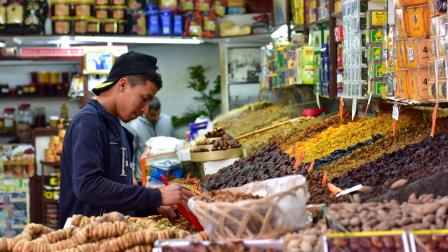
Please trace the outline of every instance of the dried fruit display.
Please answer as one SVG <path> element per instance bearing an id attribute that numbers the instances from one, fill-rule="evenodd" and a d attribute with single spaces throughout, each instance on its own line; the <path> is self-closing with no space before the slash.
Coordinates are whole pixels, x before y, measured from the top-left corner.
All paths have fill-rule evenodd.
<path id="1" fill-rule="evenodd" d="M 213 121 L 214 124 L 219 126 L 220 125 L 229 124 L 235 118 L 245 113 L 249 113 L 256 110 L 263 109 L 267 107 L 272 105 L 271 103 L 265 100 L 264 100 L 253 103 L 247 104 L 243 106 L 229 111 L 223 114 L 218 115 Z M 220 126 L 225 128 L 227 128 L 224 126 Z"/>
<path id="2" fill-rule="evenodd" d="M 250 194 L 236 193 L 228 191 L 213 191 L 209 192 L 205 192 L 198 196 L 196 199 L 197 200 L 208 202 L 235 202 L 245 200 L 254 199 L 258 199 L 261 197 Z"/>
<path id="3" fill-rule="evenodd" d="M 342 176 L 344 172 L 358 168 L 366 163 L 374 161 L 380 158 L 384 155 L 401 149 L 408 145 L 417 143 L 422 141 L 428 136 L 428 132 L 421 129 L 430 128 L 430 123 L 425 123 L 422 118 L 423 117 L 414 114 L 410 116 L 413 122 L 408 125 L 404 125 L 399 129 L 398 134 L 395 138 L 390 134 L 385 135 L 385 137 L 361 149 L 356 150 L 351 154 L 333 162 L 324 167 L 324 168 L 328 173 L 329 178 L 340 176 Z M 401 121 L 399 125 L 401 125 Z M 442 124 L 438 122 L 438 124 Z"/>
<path id="4" fill-rule="evenodd" d="M 160 220 L 156 221 L 143 220 L 141 221 L 130 219 L 118 213 L 110 213 L 100 217 L 95 217 L 73 216 L 73 227 L 71 227 L 55 231 L 39 224 L 28 224 L 22 233 L 14 238 L 0 238 L 0 251 L 59 251 L 63 250 L 68 251 L 124 251 L 130 249 L 133 251 L 151 251 L 154 241 L 164 239 L 185 238 L 190 232 L 171 226 L 161 226 Z M 159 226 L 155 223 L 159 222 Z"/>
<path id="5" fill-rule="evenodd" d="M 210 191 L 213 190 L 231 187 L 236 187 L 255 181 L 265 180 L 270 178 L 287 176 L 293 174 L 292 170 L 292 166 L 295 160 L 284 153 L 276 144 L 265 146 L 265 147 L 249 157 L 243 158 L 235 162 L 235 163 L 220 170 L 215 174 L 206 177 L 204 183 L 204 188 Z"/>
<path id="6" fill-rule="evenodd" d="M 273 124 L 289 120 L 291 118 L 298 117 L 300 110 L 295 106 L 288 106 L 280 104 L 274 104 L 276 105 L 271 105 L 264 108 L 251 111 L 248 111 L 230 119 L 217 122 L 214 126 L 224 128 L 226 132 L 236 138 L 237 137 L 244 134 L 266 127 Z"/>
<path id="7" fill-rule="evenodd" d="M 407 240 L 402 240 L 402 234 L 388 235 L 381 235 L 375 234 L 371 236 L 357 236 L 349 237 L 348 233 L 347 237 L 343 237 L 327 238 L 327 242 L 328 248 L 330 252 L 349 251 L 353 252 L 376 251 L 388 251 L 401 252 L 405 251 L 405 243 Z"/>
<path id="8" fill-rule="evenodd" d="M 444 229 L 448 227 L 448 196 L 440 197 L 436 197 L 430 194 L 424 194 L 418 197 L 413 193 L 407 201 L 400 204 L 396 201 L 387 201 L 383 203 L 376 202 L 362 203 L 341 203 L 329 205 L 327 216 L 333 223 L 338 225 L 349 231 L 355 232 L 360 231 L 376 231 L 400 229 L 418 230 L 429 229 Z"/>
<path id="9" fill-rule="evenodd" d="M 308 204 L 316 204 L 327 203 L 327 204 L 339 202 L 349 202 L 349 198 L 347 195 L 338 197 L 333 196 L 327 189 L 326 184 L 324 186 L 322 183 L 322 176 L 317 173 L 313 173 L 307 177 L 308 190 L 310 194 L 310 196 Z"/>
<path id="10" fill-rule="evenodd" d="M 416 252 L 437 251 L 441 252 L 445 252 L 448 251 L 448 233 L 444 232 L 435 232 L 432 234 L 429 232 L 421 232 L 419 233 L 418 231 L 412 234 L 415 242 L 416 248 Z"/>
<path id="11" fill-rule="evenodd" d="M 223 128 L 215 128 L 213 129 L 212 130 L 212 131 L 206 133 L 205 136 L 207 138 L 214 138 L 223 137 L 225 134 L 225 132 Z"/>
<path id="12" fill-rule="evenodd" d="M 370 139 L 372 135 L 379 134 L 384 135 L 390 133 L 392 130 L 391 124 L 392 120 L 390 113 L 382 113 L 372 118 L 363 118 L 356 121 L 334 127 L 330 127 L 320 133 L 314 137 L 305 141 L 299 142 L 289 148 L 286 152 L 290 153 L 294 147 L 298 152 L 305 151 L 305 156 L 304 161 L 307 162 L 329 155 L 334 151 L 338 149 L 344 149 L 357 144 L 360 142 L 364 142 Z M 406 125 L 411 123 L 410 118 L 403 116 L 399 119 Z"/>
<path id="13" fill-rule="evenodd" d="M 264 146 L 276 141 L 276 134 L 277 136 L 277 140 L 280 144 L 293 136 L 307 127 L 318 121 L 318 120 L 311 117 L 300 117 L 289 123 L 280 126 L 274 127 L 268 130 L 239 139 L 239 141 L 247 151 L 248 155 L 251 155 Z"/>
<path id="14" fill-rule="evenodd" d="M 291 252 L 299 251 L 304 252 L 323 251 L 323 246 L 321 237 L 330 230 L 328 229 L 326 223 L 323 221 L 321 221 L 316 224 L 297 233 L 291 233 L 286 235 L 282 238 L 284 242 L 284 251 L 293 251 Z"/>
<path id="15" fill-rule="evenodd" d="M 375 189 L 370 193 L 362 194 L 362 198 L 366 199 L 383 194 L 389 190 L 394 183 L 401 179 L 405 179 L 407 183 L 411 183 L 434 174 L 447 168 L 446 163 L 448 160 L 448 150 L 446 147 L 448 144 L 448 133 L 443 133 L 433 138 L 428 138 L 417 144 L 408 145 L 404 149 L 388 154 L 377 160 L 364 165 L 354 170 L 348 171 L 345 175 L 332 180 L 334 184 L 341 188 L 348 188 L 360 184 L 373 187 Z"/>

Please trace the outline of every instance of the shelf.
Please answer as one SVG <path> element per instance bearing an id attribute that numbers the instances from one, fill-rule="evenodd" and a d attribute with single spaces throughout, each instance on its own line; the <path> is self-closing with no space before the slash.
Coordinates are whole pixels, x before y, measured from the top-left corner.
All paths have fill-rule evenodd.
<path id="1" fill-rule="evenodd" d="M 29 162 L 23 161 L 3 161 L 3 165 L 12 166 L 19 166 L 34 165 L 34 162 L 32 161 L 27 161 Z"/>
<path id="2" fill-rule="evenodd" d="M 325 18 L 327 19 L 318 20 L 317 23 L 321 25 L 326 24 L 330 23 L 329 22 L 329 18 Z"/>
<path id="3" fill-rule="evenodd" d="M 297 32 L 304 32 L 305 30 L 305 25 L 298 25 L 300 26 L 297 26 L 293 29 Z"/>
<path id="4" fill-rule="evenodd" d="M 6 132 L 0 131 L 0 137 L 15 137 L 16 135 L 16 133 L 10 132 Z"/>
<path id="5" fill-rule="evenodd" d="M 319 24 L 316 22 L 312 22 L 314 23 L 305 24 L 305 27 L 308 29 L 312 28 L 317 26 Z"/>
<path id="6" fill-rule="evenodd" d="M 50 199 L 43 198 L 43 202 L 49 204 L 59 204 L 59 201 L 58 200 Z"/>
<path id="7" fill-rule="evenodd" d="M 257 82 L 236 82 L 232 83 L 228 83 L 228 85 L 258 85 L 261 83 Z"/>
<path id="8" fill-rule="evenodd" d="M 52 98 L 50 99 L 63 98 L 69 98 L 67 94 L 63 95 L 20 95 L 14 94 L 12 95 L 0 95 L 0 98 L 3 99 L 17 99 L 24 98 L 28 99 L 32 98 L 39 99 L 45 99 Z"/>
<path id="9" fill-rule="evenodd" d="M 93 45 L 116 44 L 185 44 L 194 45 L 206 43 L 266 43 L 271 41 L 270 33 L 266 34 L 257 34 L 241 36 L 218 38 L 183 37 L 155 36 L 74 36 L 59 36 L 47 35 L 25 36 L 0 36 L 0 41 L 5 42 L 7 46 L 26 46 L 59 45 Z"/>
<path id="10" fill-rule="evenodd" d="M 40 161 L 42 165 L 51 166 L 58 166 L 58 168 L 61 164 L 61 162 L 51 162 L 40 160 L 42 161 Z"/>

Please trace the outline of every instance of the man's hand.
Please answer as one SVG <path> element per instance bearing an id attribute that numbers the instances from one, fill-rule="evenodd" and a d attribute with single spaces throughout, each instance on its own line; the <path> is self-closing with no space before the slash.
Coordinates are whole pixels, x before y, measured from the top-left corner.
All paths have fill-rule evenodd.
<path id="1" fill-rule="evenodd" d="M 175 212 L 176 207 L 174 206 L 162 206 L 157 209 L 157 210 L 160 215 L 167 218 L 173 219 L 177 217 L 177 214 Z"/>
<path id="2" fill-rule="evenodd" d="M 182 204 L 187 205 L 188 199 L 194 195 L 189 191 L 189 190 L 184 187 L 183 187 L 178 184 L 170 184 L 170 185 L 159 188 L 161 192 L 162 200 L 162 205 L 165 206 L 169 206 L 177 204 Z"/>

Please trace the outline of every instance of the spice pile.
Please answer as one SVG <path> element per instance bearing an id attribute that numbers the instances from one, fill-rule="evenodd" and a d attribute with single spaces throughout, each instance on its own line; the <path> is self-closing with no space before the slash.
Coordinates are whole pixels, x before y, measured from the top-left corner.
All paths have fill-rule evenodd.
<path id="1" fill-rule="evenodd" d="M 250 111 L 248 111 L 230 119 L 221 121 L 215 123 L 215 126 L 218 127 L 225 128 L 226 132 L 231 135 L 235 137 L 260 129 L 273 124 L 282 122 L 298 116 L 299 111 L 297 107 L 292 106 L 288 106 L 280 104 L 274 104 L 276 105 L 271 105 L 264 108 Z"/>
<path id="2" fill-rule="evenodd" d="M 332 180 L 334 184 L 341 188 L 348 188 L 360 184 L 373 187 L 374 189 L 370 194 L 362 194 L 362 198 L 366 199 L 383 194 L 391 189 L 397 189 L 407 183 L 413 182 L 447 169 L 446 163 L 448 162 L 448 150 L 446 147 L 448 144 L 448 133 L 443 133 L 433 138 L 428 138 L 420 143 L 406 146 L 404 149 L 388 154 L 377 160 L 364 165 L 354 170 L 348 171 L 344 176 L 336 178 Z M 393 184 L 400 180 L 405 181 L 398 185 Z"/>
<path id="3" fill-rule="evenodd" d="M 327 216 L 336 226 L 340 225 L 345 229 L 352 232 L 363 231 L 378 231 L 400 229 L 418 230 L 431 229 L 444 229 L 448 227 L 448 196 L 435 198 L 432 194 L 424 194 L 417 198 L 415 194 L 412 194 L 407 201 L 400 204 L 395 201 L 387 201 L 384 203 L 373 202 L 358 204 L 360 203 L 347 203 L 333 204 L 329 206 Z"/>
<path id="4" fill-rule="evenodd" d="M 281 177 L 293 174 L 292 170 L 292 166 L 295 160 L 284 153 L 276 144 L 272 144 L 263 148 L 251 156 L 236 161 L 235 163 L 220 170 L 216 173 L 207 177 L 204 182 L 204 188 L 209 191 L 231 187 L 237 187 L 255 181 L 262 181 L 270 178 Z"/>
<path id="5" fill-rule="evenodd" d="M 175 227 L 160 224 L 160 220 L 155 222 L 147 220 L 137 221 L 129 221 L 128 218 L 117 212 L 113 212 L 100 217 L 87 217 L 76 215 L 72 218 L 72 227 L 55 231 L 39 224 L 28 224 L 22 233 L 14 238 L 0 238 L 0 251 L 57 251 L 61 250 L 78 251 L 122 251 L 126 250 L 135 251 L 151 251 L 154 241 L 167 239 L 184 238 L 190 233 L 186 231 Z"/>

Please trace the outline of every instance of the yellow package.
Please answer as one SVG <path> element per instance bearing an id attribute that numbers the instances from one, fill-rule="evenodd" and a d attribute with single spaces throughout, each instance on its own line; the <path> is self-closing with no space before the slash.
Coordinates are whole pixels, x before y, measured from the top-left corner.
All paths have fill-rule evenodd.
<path id="1" fill-rule="evenodd" d="M 418 6 L 416 7 L 408 7 L 404 12 L 404 17 L 406 32 L 408 36 L 419 37 L 428 35 L 429 31 L 429 11 L 427 6 Z"/>
<path id="2" fill-rule="evenodd" d="M 408 80 L 407 71 L 401 70 L 400 70 L 396 72 L 396 76 L 394 77 L 394 81 L 396 84 L 395 93 L 394 91 L 394 96 L 400 98 L 406 98 L 405 87 L 405 86 L 409 86 L 407 82 Z"/>
<path id="3" fill-rule="evenodd" d="M 404 41 L 396 41 L 395 44 L 396 53 L 397 59 L 396 64 L 396 68 L 399 69 L 405 68 L 407 64 L 407 59 L 406 50 L 405 46 Z"/>
<path id="4" fill-rule="evenodd" d="M 406 53 L 406 66 L 410 68 L 423 67 L 427 68 L 429 62 L 431 49 L 429 44 L 429 40 L 424 38 L 417 38 L 415 39 L 408 39 L 405 41 Z"/>
<path id="5" fill-rule="evenodd" d="M 402 4 L 406 6 L 419 5 L 428 3 L 427 2 L 427 0 L 401 0 Z"/>
<path id="6" fill-rule="evenodd" d="M 434 99 L 435 99 L 435 95 L 436 89 L 433 89 L 434 93 L 432 93 L 431 89 L 432 85 L 430 85 L 429 74 L 429 73 L 428 69 L 415 69 L 411 71 L 409 71 L 410 85 L 410 92 L 409 99 L 413 100 L 424 101 L 430 101 Z"/>

